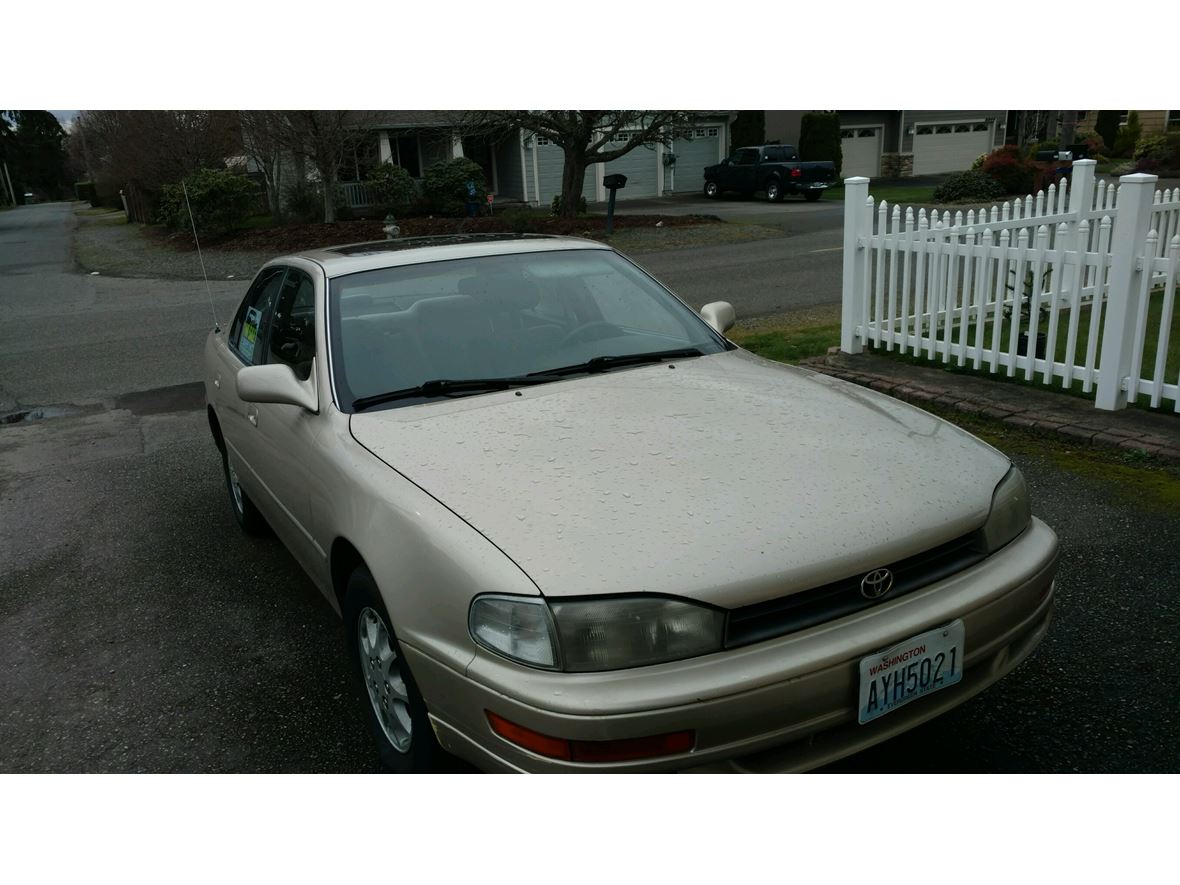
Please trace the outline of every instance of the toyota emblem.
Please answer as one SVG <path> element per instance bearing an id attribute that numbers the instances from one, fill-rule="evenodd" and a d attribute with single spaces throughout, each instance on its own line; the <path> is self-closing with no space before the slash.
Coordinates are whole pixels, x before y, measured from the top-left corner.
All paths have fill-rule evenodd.
<path id="1" fill-rule="evenodd" d="M 880 598 L 889 592 L 893 586 L 893 574 L 889 569 L 880 568 L 866 574 L 862 579 L 860 586 L 861 595 L 865 598 L 871 600 Z"/>

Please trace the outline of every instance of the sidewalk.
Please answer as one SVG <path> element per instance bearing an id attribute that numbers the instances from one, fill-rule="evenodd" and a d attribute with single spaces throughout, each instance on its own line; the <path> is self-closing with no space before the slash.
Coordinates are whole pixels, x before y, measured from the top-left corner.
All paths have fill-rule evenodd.
<path id="1" fill-rule="evenodd" d="M 837 352 L 803 361 L 801 366 L 875 389 L 919 406 L 931 402 L 963 411 L 982 414 L 1015 426 L 1030 428 L 1062 436 L 1070 441 L 1142 452 L 1180 464 L 1180 415 L 1135 408 L 1114 412 L 1095 410 L 1092 400 L 1068 395 L 1048 386 L 1044 390 L 967 375 L 952 374 L 939 368 L 911 365 L 867 352 L 854 356 Z"/>

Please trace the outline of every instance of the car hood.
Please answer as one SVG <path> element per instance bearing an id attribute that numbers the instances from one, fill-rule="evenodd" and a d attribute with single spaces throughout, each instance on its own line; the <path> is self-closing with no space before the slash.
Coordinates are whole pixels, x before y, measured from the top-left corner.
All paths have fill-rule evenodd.
<path id="1" fill-rule="evenodd" d="M 1011 466 L 1006 457 L 955 426 L 889 397 L 800 368 L 770 362 L 740 350 L 676 362 L 576 378 L 547 385 L 354 415 L 350 430 L 360 444 L 462 517 L 516 562 L 547 596 L 570 596 L 628 592 L 666 593 L 733 607 L 789 594 L 881 566 L 958 537 L 984 524 L 994 488 Z"/>

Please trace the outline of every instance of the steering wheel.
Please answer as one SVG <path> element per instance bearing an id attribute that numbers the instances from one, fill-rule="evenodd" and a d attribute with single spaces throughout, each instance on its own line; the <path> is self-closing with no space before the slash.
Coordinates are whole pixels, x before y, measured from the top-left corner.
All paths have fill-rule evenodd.
<path id="1" fill-rule="evenodd" d="M 567 334 L 559 344 L 559 348 L 563 348 L 571 344 L 594 340 L 623 334 L 622 329 L 615 324 L 601 320 L 587 322 L 578 326 Z"/>

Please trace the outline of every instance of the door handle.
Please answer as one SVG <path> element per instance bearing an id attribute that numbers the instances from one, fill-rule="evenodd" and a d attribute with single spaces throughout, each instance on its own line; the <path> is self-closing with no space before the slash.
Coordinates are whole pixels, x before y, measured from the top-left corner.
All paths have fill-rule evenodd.
<path id="1" fill-rule="evenodd" d="M 255 408 L 252 407 L 247 410 L 247 419 L 253 426 L 258 427 L 258 414 Z"/>

